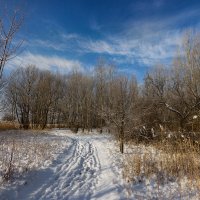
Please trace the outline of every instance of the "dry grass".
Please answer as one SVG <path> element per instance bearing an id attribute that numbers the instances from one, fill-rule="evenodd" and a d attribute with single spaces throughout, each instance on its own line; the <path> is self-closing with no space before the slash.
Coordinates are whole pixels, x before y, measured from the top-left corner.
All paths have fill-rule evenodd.
<path id="1" fill-rule="evenodd" d="M 14 122 L 0 121 L 0 131 L 11 130 L 19 129 L 19 124 L 18 124 Z"/>
<path id="2" fill-rule="evenodd" d="M 56 148 L 61 145 L 59 140 L 53 140 L 44 134 L 40 134 L 36 131 L 32 132 L 14 131 L 9 132 L 7 131 L 2 133 L 0 136 L 0 183 L 11 180 L 20 176 L 25 172 L 30 170 L 37 169 L 43 166 L 49 165 L 52 159 Z"/>
<path id="3" fill-rule="evenodd" d="M 141 184 L 146 183 L 146 180 L 153 182 L 152 185 L 156 185 L 157 188 L 164 187 L 167 185 L 176 183 L 179 197 L 183 196 L 187 194 L 188 195 L 186 199 L 190 197 L 191 194 L 200 195 L 200 149 L 198 144 L 193 142 L 189 139 L 179 139 L 175 140 L 166 140 L 158 142 L 158 141 L 148 146 L 142 145 L 129 145 L 129 153 L 125 154 L 124 158 L 124 162 L 123 175 L 126 181 L 130 183 L 136 184 L 140 183 Z M 158 193 L 154 197 L 157 197 L 159 200 L 158 194 L 162 196 L 162 200 L 166 198 L 164 193 L 158 189 Z M 183 181 L 186 185 L 184 190 L 183 188 Z M 170 197 L 172 199 L 177 199 L 171 197 L 175 194 Z"/>

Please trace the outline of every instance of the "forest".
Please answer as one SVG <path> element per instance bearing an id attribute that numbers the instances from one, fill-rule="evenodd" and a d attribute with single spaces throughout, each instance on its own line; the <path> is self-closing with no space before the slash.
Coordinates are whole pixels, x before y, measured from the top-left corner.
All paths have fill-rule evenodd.
<path id="1" fill-rule="evenodd" d="M 198 34 L 191 35 L 191 33 L 184 36 L 181 53 L 177 54 L 170 67 L 166 67 L 161 64 L 154 67 L 145 75 L 143 83 L 139 83 L 133 73 L 128 75 L 118 72 L 116 66 L 100 58 L 96 66 L 92 72 L 85 72 L 74 71 L 66 75 L 55 73 L 48 71 L 43 71 L 32 65 L 21 67 L 13 70 L 9 76 L 2 80 L 2 102 L 5 113 L 2 120 L 13 121 L 17 121 L 22 129 L 43 129 L 47 127 L 66 127 L 71 129 L 77 133 L 79 128 L 84 132 L 85 129 L 90 130 L 98 127 L 101 133 L 103 127 L 107 127 L 116 131 L 122 140 L 129 139 L 143 139 L 148 141 L 158 136 L 162 133 L 174 132 L 179 133 L 199 132 L 200 86 L 200 42 Z"/>

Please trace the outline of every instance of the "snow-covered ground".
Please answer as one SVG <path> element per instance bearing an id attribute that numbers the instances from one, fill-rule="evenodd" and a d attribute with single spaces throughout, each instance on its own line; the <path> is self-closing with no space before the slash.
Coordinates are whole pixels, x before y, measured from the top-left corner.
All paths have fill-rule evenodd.
<path id="1" fill-rule="evenodd" d="M 125 199 L 125 191 L 123 187 L 122 177 L 120 172 L 121 168 L 120 163 L 116 164 L 117 160 L 112 156 L 116 148 L 110 136 L 102 134 L 101 135 L 95 134 L 89 134 L 85 135 L 81 134 L 73 134 L 69 131 L 63 130 L 54 130 L 49 133 L 54 140 L 59 138 L 66 141 L 65 147 L 62 146 L 62 153 L 59 154 L 48 167 L 29 172 L 24 178 L 26 181 L 22 184 L 16 183 L 5 187 L 1 187 L 0 199 L 18 199 L 22 200 L 33 199 L 37 200 L 50 199 L 60 200 L 61 199 L 79 200 L 90 199 L 100 199 L 104 200 Z"/>
<path id="2" fill-rule="evenodd" d="M 68 130 L 52 130 L 43 134 L 39 134 L 36 140 L 29 139 L 34 138 L 30 135 L 21 134 L 21 138 L 29 138 L 23 141 L 23 143 L 38 143 L 38 148 L 41 146 L 40 152 L 46 143 L 51 145 L 42 150 L 50 151 L 49 154 L 42 153 L 43 156 L 37 155 L 33 156 L 35 162 L 31 164 L 31 168 L 22 176 L 16 178 L 10 183 L 5 183 L 0 186 L 0 200 L 12 200 L 16 199 L 23 200 L 93 200 L 108 200 L 145 199 L 199 199 L 195 188 L 191 189 L 189 185 L 187 186 L 188 180 L 179 181 L 180 185 L 174 181 L 163 184 L 158 183 L 152 178 L 140 177 L 141 181 L 137 177 L 133 177 L 136 181 L 127 180 L 123 173 L 124 164 L 131 162 L 132 157 L 146 153 L 146 147 L 134 146 L 132 150 L 127 145 L 125 154 L 122 156 L 119 152 L 118 147 L 110 134 L 98 134 L 94 132 L 86 134 L 81 133 L 75 134 Z M 30 159 L 28 155 L 20 157 L 25 164 Z M 154 151 L 151 147 L 149 151 Z"/>

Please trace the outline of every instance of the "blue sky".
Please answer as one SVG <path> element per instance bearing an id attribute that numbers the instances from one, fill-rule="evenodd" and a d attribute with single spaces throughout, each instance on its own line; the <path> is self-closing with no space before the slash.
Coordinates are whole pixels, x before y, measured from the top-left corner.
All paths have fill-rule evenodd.
<path id="1" fill-rule="evenodd" d="M 20 33 L 20 37 L 25 39 L 23 50 L 9 65 L 12 66 L 19 65 L 34 64 L 38 67 L 44 69 L 58 70 L 62 73 L 66 73 L 76 68 L 83 71 L 92 70 L 97 62 L 98 58 L 102 57 L 117 65 L 120 71 L 124 73 L 135 73 L 137 77 L 141 80 L 145 72 L 156 64 L 163 63 L 169 66 L 177 50 L 180 45 L 185 31 L 190 28 L 198 30 L 200 26 L 200 1 L 196 0 L 103 0 L 22 0 L 7 0 L 6 4 L 12 6 L 18 4 L 22 4 L 26 14 L 24 25 Z"/>

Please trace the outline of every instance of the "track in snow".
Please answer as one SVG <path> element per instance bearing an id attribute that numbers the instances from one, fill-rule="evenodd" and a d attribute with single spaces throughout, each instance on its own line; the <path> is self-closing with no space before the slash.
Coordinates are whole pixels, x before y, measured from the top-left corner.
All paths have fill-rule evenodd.
<path id="1" fill-rule="evenodd" d="M 27 199 L 36 200 L 78 200 L 101 199 L 111 200 L 120 199 L 121 187 L 117 180 L 117 176 L 114 172 L 112 165 L 113 164 L 109 156 L 110 151 L 107 147 L 108 143 L 108 136 L 90 135 L 85 136 L 81 135 L 67 134 L 63 138 L 64 131 L 57 131 L 56 135 L 62 134 L 62 139 L 69 141 L 69 147 L 61 154 L 58 157 L 49 168 L 35 172 L 35 174 L 27 178 L 27 184 L 15 189 L 14 194 L 10 193 L 9 196 L 4 195 L 2 199 L 13 199 L 13 197 L 17 199 L 23 200 Z M 110 146 L 111 150 L 112 146 Z"/>
<path id="2" fill-rule="evenodd" d="M 48 183 L 41 188 L 37 195 L 37 199 L 66 199 L 70 196 L 70 199 L 90 199 L 91 193 L 92 195 L 92 190 L 95 185 L 98 171 L 100 166 L 97 156 L 95 147 L 89 142 L 83 143 L 76 140 L 72 140 L 74 141 L 70 144 L 73 146 L 73 152 L 69 158 L 64 158 L 63 162 L 55 168 L 54 176 Z"/>

